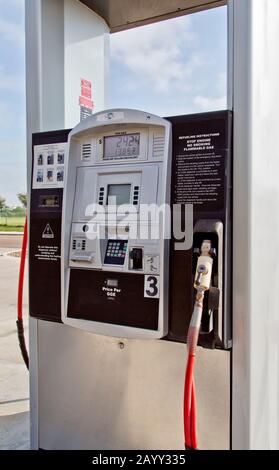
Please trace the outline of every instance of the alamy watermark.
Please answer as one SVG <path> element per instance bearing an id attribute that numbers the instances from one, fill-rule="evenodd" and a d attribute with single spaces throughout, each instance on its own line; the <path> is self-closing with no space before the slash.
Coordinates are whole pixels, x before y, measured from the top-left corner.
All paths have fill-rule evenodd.
<path id="1" fill-rule="evenodd" d="M 134 206 L 130 204 L 116 205 L 116 199 L 113 197 L 109 198 L 108 205 L 91 204 L 87 206 L 85 216 L 88 221 L 86 235 L 88 239 L 126 238 L 132 240 L 174 240 L 174 250 L 182 251 L 191 249 L 193 241 L 193 205 L 189 205 L 175 204 L 171 206 L 167 204 L 158 205 L 154 204 L 141 204 Z"/>

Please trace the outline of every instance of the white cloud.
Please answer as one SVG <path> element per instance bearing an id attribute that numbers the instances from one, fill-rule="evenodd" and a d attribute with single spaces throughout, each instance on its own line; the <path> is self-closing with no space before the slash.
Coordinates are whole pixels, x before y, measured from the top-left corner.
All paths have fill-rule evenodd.
<path id="1" fill-rule="evenodd" d="M 7 1 L 9 5 L 9 7 L 16 8 L 22 10 L 24 9 L 25 5 L 25 0 L 0 0 L 0 8 L 2 4 L 3 5 L 7 5 Z"/>
<path id="2" fill-rule="evenodd" d="M 194 98 L 194 104 L 198 111 L 213 111 L 225 109 L 227 108 L 227 81 L 225 73 L 220 73 L 216 79 L 216 93 L 212 95 L 213 94 L 203 95 L 199 95 Z"/>
<path id="3" fill-rule="evenodd" d="M 227 86 L 227 75 L 224 71 L 223 73 L 220 73 L 217 79 L 217 89 L 220 94 L 226 94 Z"/>
<path id="4" fill-rule="evenodd" d="M 14 165 L 10 165 L 11 160 L 18 163 L 18 162 L 22 161 L 25 166 L 26 148 L 25 140 L 19 139 L 15 140 L 15 139 L 11 140 L 7 139 L 1 141 L 0 154 L 1 166 L 5 167 L 5 166 L 9 167 Z"/>
<path id="5" fill-rule="evenodd" d="M 1 166 L 0 181 L 0 195 L 6 199 L 8 205 L 12 205 L 17 204 L 17 193 L 26 191 L 26 147 L 25 140 L 18 139 L 16 140 L 11 140 L 1 141 L 0 152 L 0 162 Z"/>
<path id="6" fill-rule="evenodd" d="M 24 29 L 21 24 L 14 23 L 0 18 L 0 35 L 1 41 L 6 41 L 14 44 L 18 46 L 23 46 L 24 44 L 25 37 L 24 33 Z"/>
<path id="7" fill-rule="evenodd" d="M 14 117 L 12 112 L 8 105 L 5 103 L 0 102 L 0 125 L 1 131 L 9 129 L 9 126 L 11 126 L 13 121 L 13 117 Z M 3 142 L 1 140 L 0 151 L 1 152 L 2 150 Z"/>
<path id="8" fill-rule="evenodd" d="M 195 47 L 195 36 L 191 30 L 191 17 L 183 17 L 175 20 L 155 24 L 141 28 L 129 30 L 121 33 L 114 34 L 111 39 L 111 53 L 112 57 L 128 68 L 137 79 L 127 84 L 133 87 L 138 87 L 144 82 L 150 82 L 158 92 L 167 92 L 171 86 L 185 91 L 191 89 L 191 78 L 194 72 L 202 66 L 203 62 Z M 186 58 L 185 49 L 188 53 Z M 193 52 L 190 51 L 192 47 Z"/>
<path id="9" fill-rule="evenodd" d="M 4 91 L 17 92 L 23 93 L 24 92 L 25 84 L 25 77 L 20 75 L 12 75 L 5 73 L 0 67 L 0 91 Z"/>
<path id="10" fill-rule="evenodd" d="M 227 108 L 227 100 L 226 95 L 225 95 L 218 97 L 202 96 L 198 96 L 194 99 L 194 103 L 197 109 L 197 111 L 215 111 L 225 109 Z"/>

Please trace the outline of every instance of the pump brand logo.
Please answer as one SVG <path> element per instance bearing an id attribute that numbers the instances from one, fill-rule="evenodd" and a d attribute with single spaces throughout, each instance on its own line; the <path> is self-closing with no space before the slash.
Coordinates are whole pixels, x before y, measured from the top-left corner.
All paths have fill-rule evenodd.
<path id="1" fill-rule="evenodd" d="M 53 239 L 55 238 L 54 233 L 49 223 L 48 223 L 45 228 L 42 234 L 42 238 L 45 239 Z"/>
<path id="2" fill-rule="evenodd" d="M 97 121 L 112 121 L 124 119 L 124 112 L 109 112 L 107 113 L 98 114 L 97 116 Z"/>

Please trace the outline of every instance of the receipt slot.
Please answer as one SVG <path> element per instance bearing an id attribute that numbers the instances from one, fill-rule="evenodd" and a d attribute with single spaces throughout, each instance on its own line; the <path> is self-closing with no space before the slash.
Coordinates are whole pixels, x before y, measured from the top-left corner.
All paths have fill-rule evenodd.
<path id="1" fill-rule="evenodd" d="M 69 135 L 69 157 L 63 204 L 62 244 L 62 319 L 63 323 L 98 334 L 128 338 L 162 338 L 168 333 L 168 298 L 169 254 L 170 240 L 163 235 L 167 223 L 167 211 L 163 207 L 170 204 L 171 146 L 171 122 L 144 112 L 129 110 L 114 110 L 97 114 L 78 125 Z M 161 207 L 159 217 L 149 217 L 148 206 Z M 151 232 L 156 232 L 155 236 L 150 236 Z"/>

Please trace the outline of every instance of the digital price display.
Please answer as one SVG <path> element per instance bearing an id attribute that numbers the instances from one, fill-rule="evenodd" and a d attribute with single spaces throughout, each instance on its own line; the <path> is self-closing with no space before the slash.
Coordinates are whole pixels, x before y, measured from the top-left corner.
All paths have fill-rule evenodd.
<path id="1" fill-rule="evenodd" d="M 110 136 L 104 137 L 104 160 L 123 158 L 127 157 L 128 158 L 138 157 L 140 153 L 140 133 L 136 133 L 132 134 L 129 134 L 117 136 Z"/>

